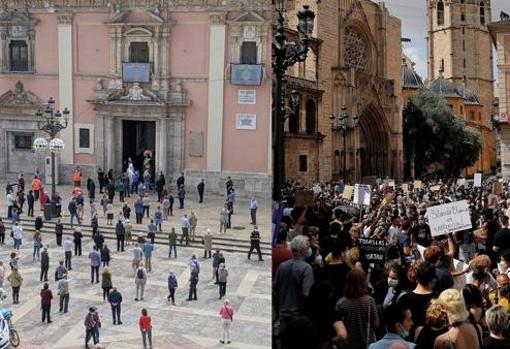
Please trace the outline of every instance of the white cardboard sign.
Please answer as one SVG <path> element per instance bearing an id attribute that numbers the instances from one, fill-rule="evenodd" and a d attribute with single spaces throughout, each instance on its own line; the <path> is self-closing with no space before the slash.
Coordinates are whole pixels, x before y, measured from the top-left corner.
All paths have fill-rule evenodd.
<path id="1" fill-rule="evenodd" d="M 465 200 L 455 202 L 431 207 L 427 208 L 427 216 L 428 218 L 432 236 L 444 235 L 446 231 L 453 232 L 472 228 L 468 202 Z"/>
<path id="2" fill-rule="evenodd" d="M 482 174 L 480 173 L 475 173 L 474 178 L 474 187 L 481 187 L 482 179 Z"/>
<path id="3" fill-rule="evenodd" d="M 371 194 L 371 187 L 368 185 L 359 184 L 355 184 L 354 190 L 354 194 L 353 203 L 356 204 L 361 204 L 366 206 L 370 206 Z"/>

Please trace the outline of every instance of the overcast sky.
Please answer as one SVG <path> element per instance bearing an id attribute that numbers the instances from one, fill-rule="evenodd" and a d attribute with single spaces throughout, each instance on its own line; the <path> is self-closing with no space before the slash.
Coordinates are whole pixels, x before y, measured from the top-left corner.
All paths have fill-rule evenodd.
<path id="1" fill-rule="evenodd" d="M 426 0 L 386 0 L 385 2 L 391 14 L 402 20 L 402 36 L 412 39 L 411 43 L 405 43 L 405 52 L 416 64 L 416 70 L 425 80 L 427 76 L 427 58 L 426 37 L 427 33 L 426 22 Z M 499 21 L 499 15 L 501 10 L 510 13 L 510 0 L 492 0 L 492 21 Z"/>

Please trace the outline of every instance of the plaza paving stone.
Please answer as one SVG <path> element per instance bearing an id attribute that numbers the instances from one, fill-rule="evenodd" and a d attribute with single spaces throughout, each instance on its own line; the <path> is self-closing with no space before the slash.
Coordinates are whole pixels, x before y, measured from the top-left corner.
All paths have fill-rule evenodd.
<path id="1" fill-rule="evenodd" d="M 116 253 L 113 241 L 107 243 L 112 251 L 111 271 L 113 283 L 123 295 L 122 316 L 123 326 L 113 326 L 109 303 L 103 302 L 100 284 L 91 284 L 88 254 L 94 246 L 90 238 L 83 240 L 83 256 L 72 258 L 73 269 L 71 273 L 69 313 L 65 314 L 58 313 L 58 298 L 53 274 L 59 259 L 63 259 L 63 249 L 57 246 L 53 234 L 43 234 L 43 245 L 49 245 L 50 260 L 49 283 L 55 297 L 52 304 L 52 324 L 41 324 L 41 319 L 39 294 L 42 284 L 39 280 L 39 262 L 32 262 L 32 234 L 25 233 L 21 253 L 20 268 L 24 281 L 20 293 L 20 304 L 14 306 L 11 301 L 11 290 L 8 282 L 3 283 L 9 295 L 3 306 L 12 308 L 14 316 L 13 321 L 21 336 L 21 349 L 42 348 L 83 348 L 85 331 L 83 323 L 88 307 L 92 305 L 97 307 L 102 319 L 101 348 L 143 348 L 138 325 L 141 308 L 147 308 L 152 318 L 154 328 L 153 333 L 154 348 L 182 348 L 186 349 L 213 348 L 261 349 L 271 347 L 271 283 L 270 256 L 263 262 L 257 261 L 256 255 L 248 262 L 245 253 L 225 253 L 226 263 L 229 273 L 226 298 L 230 300 L 236 311 L 232 328 L 232 343 L 227 346 L 219 343 L 220 329 L 219 309 L 223 302 L 218 299 L 218 286 L 212 283 L 212 259 L 202 259 L 203 250 L 196 248 L 178 247 L 178 259 L 168 259 L 168 247 L 157 244 L 152 260 L 153 270 L 149 274 L 143 301 L 135 302 L 134 273 L 131 268 L 132 246 L 127 246 L 125 252 Z M 202 205 L 188 200 L 185 212 L 193 209 L 197 212 L 199 230 L 216 227 L 223 198 L 218 196 L 206 196 L 206 203 Z M 187 302 L 189 270 L 186 262 L 193 252 L 200 258 L 200 280 L 198 286 L 198 302 Z M 229 231 L 226 235 L 241 237 L 248 240 L 251 229 L 249 217 L 248 200 L 242 198 L 237 205 L 237 211 L 233 218 L 233 225 L 242 226 L 246 229 Z M 269 240 L 270 232 L 269 206 L 259 201 L 259 227 L 264 239 Z M 170 270 L 174 271 L 179 281 L 175 307 L 167 302 L 167 275 Z M 7 232 L 6 245 L 0 247 L 0 259 L 8 264 L 8 256 L 12 249 L 12 240 Z M 165 222 L 163 230 L 167 232 L 172 224 L 178 225 L 181 210 L 176 210 L 179 214 L 171 222 Z M 5 195 L 0 203 L 0 216 L 6 217 Z M 60 191 L 70 193 L 70 187 L 59 187 Z M 86 205 L 85 214 L 86 223 L 90 214 Z M 104 224 L 100 209 L 100 225 Z M 116 207 L 120 207 L 116 199 Z"/>

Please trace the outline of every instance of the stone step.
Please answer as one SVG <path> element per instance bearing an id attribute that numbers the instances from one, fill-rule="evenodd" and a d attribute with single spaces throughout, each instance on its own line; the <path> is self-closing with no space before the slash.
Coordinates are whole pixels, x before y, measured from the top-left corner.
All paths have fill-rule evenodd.
<path id="1" fill-rule="evenodd" d="M 216 238 L 213 237 L 212 246 L 213 250 L 218 249 L 228 252 L 247 253 L 249 249 L 250 245 L 249 241 L 243 240 Z M 116 241 L 116 236 L 114 230 L 103 230 L 99 228 L 106 240 Z M 160 245 L 168 246 L 168 241 L 166 233 L 164 236 L 156 234 L 155 240 L 155 244 Z M 80 228 L 84 238 L 92 238 L 92 230 L 90 226 L 85 225 L 81 225 Z M 196 236 L 195 242 L 190 240 L 188 247 L 203 249 L 203 245 L 201 242 L 201 237 Z M 44 225 L 41 231 L 43 233 L 48 234 L 54 237 L 54 222 L 51 227 L 47 224 Z M 261 253 L 266 256 L 271 256 L 271 246 L 266 244 L 264 245 L 261 244 Z M 23 224 L 23 231 L 26 233 L 34 233 L 35 231 L 33 224 Z M 64 224 L 64 236 L 72 236 L 74 230 L 70 228 L 70 225 Z M 146 232 L 138 230 L 132 232 L 132 236 L 142 236 L 146 237 Z M 6 229 L 6 233 L 8 236 L 13 223 L 8 222 L 4 222 Z M 180 244 L 180 236 L 178 233 L 177 245 L 182 247 L 186 244 Z"/>
<path id="2" fill-rule="evenodd" d="M 247 243 L 246 247 L 250 245 L 249 239 L 245 238 L 246 239 L 232 237 L 223 235 L 213 235 L 213 242 L 216 240 L 221 240 L 231 242 L 236 244 L 238 243 L 243 245 Z M 106 225 L 102 224 L 97 227 L 103 234 L 111 232 L 111 233 L 115 234 L 115 225 Z M 22 216 L 23 227 L 26 228 L 27 225 L 33 226 L 35 222 L 35 217 L 26 217 Z M 147 231 L 133 225 L 132 233 L 137 235 L 144 236 L 147 234 Z M 48 221 L 43 221 L 44 227 L 51 227 L 51 230 L 53 230 L 56 224 L 56 218 Z M 82 232 L 87 231 L 92 232 L 92 227 L 88 224 L 83 224 L 79 226 Z M 64 225 L 64 229 L 72 229 L 70 223 L 66 223 L 64 220 L 69 220 L 69 217 L 64 216 L 62 223 Z M 271 242 L 263 241 L 260 242 L 261 248 L 264 247 L 270 249 L 271 247 Z M 203 235 L 197 233 L 196 238 L 201 241 Z M 180 228 L 176 228 L 176 232 L 179 236 L 180 232 Z M 168 232 L 164 232 L 163 234 L 166 238 Z M 4 221 L 5 225 L 10 222 Z"/>

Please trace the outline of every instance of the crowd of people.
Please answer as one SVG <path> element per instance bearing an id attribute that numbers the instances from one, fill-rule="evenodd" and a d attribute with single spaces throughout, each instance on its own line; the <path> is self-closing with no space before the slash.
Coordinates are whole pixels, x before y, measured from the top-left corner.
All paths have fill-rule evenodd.
<path id="1" fill-rule="evenodd" d="M 295 181 L 288 182 L 284 191 L 286 206 L 273 249 L 273 337 L 279 348 L 319 348 L 380 349 L 384 348 L 489 349 L 510 348 L 509 312 L 510 308 L 510 188 L 508 179 L 486 178 L 480 185 L 468 180 L 414 181 L 406 184 L 379 180 L 371 186 L 370 205 L 354 204 L 350 193 L 346 196 L 347 185 L 342 182 L 317 183 L 307 189 Z M 432 235 L 428 208 L 467 199 L 472 228 Z M 363 241 L 371 241 L 382 253 L 382 258 L 376 260 Z M 303 190 L 313 193 L 313 203 L 303 205 L 298 197 Z"/>
<path id="2" fill-rule="evenodd" d="M 174 198 L 162 172 L 153 184 L 149 175 L 140 178 L 139 172 L 134 170 L 129 160 L 126 172 L 115 178 L 111 169 L 105 174 L 100 168 L 98 175 L 99 193 L 104 195 L 96 202 L 96 183 L 90 176 L 85 183 L 88 201 L 82 188 L 82 173 L 78 166 L 72 174 L 74 188 L 67 206 L 72 234 L 64 234 L 69 228 L 62 223 L 64 199 L 57 193 L 49 199 L 42 185 L 40 172 L 36 171 L 25 201 L 25 174 L 20 172 L 17 184 L 7 184 L 6 191 L 8 212 L 7 217 L 12 223 L 11 235 L 14 247 L 7 269 L 0 260 L 0 287 L 4 287 L 4 278 L 11 285 L 13 304 L 19 304 L 21 290 L 24 281 L 23 264 L 18 256 L 27 234 L 23 231 L 22 217 L 26 200 L 28 204 L 27 216 L 34 217 L 34 204 L 39 199 L 41 212 L 48 203 L 56 207 L 55 215 L 58 217 L 54 229 L 56 246 L 63 248 L 61 253 L 50 255 L 47 237 L 41 234 L 45 224 L 40 214 L 35 214 L 32 261 L 40 263 L 41 301 L 41 321 L 51 323 L 51 307 L 55 290 L 59 298 L 59 312 L 68 313 L 71 288 L 71 272 L 78 267 L 72 263 L 73 256 L 81 256 L 84 236 L 80 227 L 85 224 L 86 206 L 90 207 L 90 223 L 94 245 L 87 255 L 90 263 L 90 282 L 101 286 L 103 301 L 111 303 L 113 325 L 122 325 L 121 317 L 122 291 L 115 286 L 115 268 L 119 262 L 115 262 L 99 224 L 99 216 L 106 218 L 106 223 L 114 226 L 117 242 L 117 253 L 123 253 L 127 248 L 132 254 L 132 268 L 134 280 L 135 301 L 144 301 L 145 287 L 153 267 L 152 258 L 155 248 L 156 237 L 168 241 L 168 258 L 177 258 L 177 232 L 173 226 L 168 232 L 163 232 L 162 224 L 174 215 Z M 230 344 L 230 326 L 233 320 L 234 308 L 226 298 L 228 271 L 223 251 L 213 248 L 211 230 L 207 229 L 202 238 L 205 259 L 210 258 L 213 268 L 212 279 L 218 287 L 219 300 L 223 300 L 219 314 L 221 322 L 221 343 Z M 101 318 L 96 307 L 90 307 L 84 319 L 86 348 L 91 339 L 95 345 L 100 342 Z M 226 197 L 225 204 L 220 213 L 220 232 L 231 228 L 231 217 L 234 213 L 235 191 L 231 177 L 226 181 Z M 195 242 L 198 217 L 192 210 L 189 215 L 184 212 L 178 221 L 181 231 L 180 243 L 188 246 L 190 241 Z M 190 271 L 188 296 L 186 301 L 197 301 L 197 288 L 200 272 L 200 262 L 194 254 L 186 261 Z M 257 200 L 252 197 L 249 208 L 253 227 L 248 260 L 255 249 L 261 261 L 260 238 L 256 223 Z M 144 348 L 152 347 L 152 322 L 146 309 L 142 309 L 139 324 Z M 169 271 L 167 302 L 175 305 L 175 296 L 178 283 L 174 271 Z M 179 209 L 184 209 L 186 195 L 184 173 L 176 181 L 177 197 L 179 201 Z M 136 224 L 143 224 L 144 220 L 148 220 L 146 236 L 134 236 L 131 215 L 132 208 L 136 217 Z M 57 289 L 51 290 L 48 275 L 51 259 L 58 259 L 58 264 L 54 273 Z M 6 225 L 0 218 L 0 249 L 5 246 Z M 197 186 L 199 204 L 204 202 L 205 184 L 203 180 Z M 123 208 L 119 211 L 113 206 L 116 194 Z M 134 203 L 131 208 L 125 198 L 135 195 Z M 154 191 L 157 196 L 155 208 L 150 196 Z M 97 211 L 96 203 L 102 207 L 102 215 Z"/>

